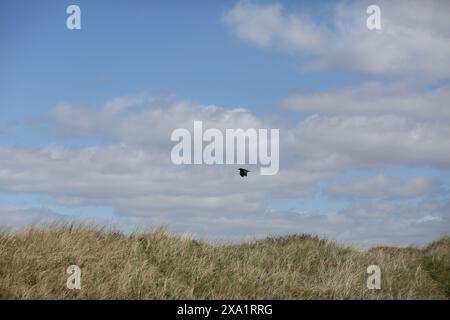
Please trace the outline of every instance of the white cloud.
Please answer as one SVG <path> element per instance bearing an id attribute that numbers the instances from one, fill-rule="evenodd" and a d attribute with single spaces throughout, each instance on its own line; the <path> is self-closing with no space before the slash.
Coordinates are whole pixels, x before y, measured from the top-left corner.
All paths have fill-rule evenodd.
<path id="1" fill-rule="evenodd" d="M 382 30 L 368 30 L 366 26 L 366 8 L 373 3 L 369 1 L 340 2 L 333 5 L 326 22 L 317 20 L 309 12 L 290 12 L 279 4 L 262 4 L 249 1 L 239 1 L 222 19 L 235 35 L 245 41 L 263 47 L 271 47 L 284 51 L 293 52 L 308 58 L 304 64 L 305 68 L 347 71 L 385 77 L 392 77 L 421 74 L 421 78 L 439 79 L 450 77 L 450 23 L 446 13 L 450 10 L 450 3 L 446 1 L 378 1 L 377 4 L 381 9 Z"/>
<path id="2" fill-rule="evenodd" d="M 382 84 L 374 82 L 370 82 L 355 86 L 308 94 L 294 93 L 283 99 L 278 105 L 286 109 L 303 113 L 314 113 L 336 115 L 396 115 L 423 120 L 437 120 L 450 122 L 450 108 L 448 108 L 448 101 L 450 101 L 450 86 L 446 85 L 433 89 L 427 90 L 423 88 L 402 83 Z"/>
<path id="3" fill-rule="evenodd" d="M 412 198 L 426 195 L 437 188 L 433 183 L 432 179 L 428 177 L 415 177 L 405 181 L 401 181 L 385 174 L 378 174 L 378 175 L 362 178 L 357 178 L 347 181 L 332 182 L 328 187 L 327 191 L 330 195 L 350 198 L 355 197 L 382 198 L 386 197 L 403 198 Z"/>
<path id="4" fill-rule="evenodd" d="M 282 6 L 279 3 L 262 5 L 256 4 L 249 1 L 240 1 L 227 13 L 224 15 L 223 20 L 239 37 L 243 39 L 264 47 L 275 46 L 285 50 L 296 51 L 302 48 L 306 48 L 310 47 L 315 48 L 323 44 L 324 38 L 326 37 L 325 30 L 318 27 L 307 15 L 295 14 L 284 15 Z"/>
<path id="5" fill-rule="evenodd" d="M 205 127 L 226 128 L 270 128 L 264 119 L 257 118 L 245 109 L 233 109 L 229 110 L 214 106 L 200 106 L 184 102 L 155 100 L 129 97 L 116 99 L 100 108 L 92 108 L 60 104 L 49 110 L 46 119 L 46 127 L 59 136 L 63 135 L 67 138 L 86 137 L 102 138 L 107 144 L 81 147 L 72 147 L 61 145 L 52 145 L 40 148 L 0 147 L 0 193 L 26 193 L 48 195 L 59 205 L 72 206 L 84 206 L 99 205 L 112 207 L 117 214 L 132 216 L 166 216 L 173 213 L 190 215 L 194 213 L 209 216 L 212 212 L 216 214 L 245 214 L 263 211 L 268 193 L 273 197 L 305 196 L 313 193 L 317 181 L 325 175 L 321 172 L 310 172 L 299 168 L 293 172 L 284 170 L 271 177 L 253 174 L 251 179 L 242 179 L 237 173 L 238 166 L 201 166 L 189 165 L 175 166 L 170 159 L 170 151 L 174 144 L 170 139 L 171 130 L 182 127 L 192 129 L 193 121 L 201 118 Z"/>
<path id="6" fill-rule="evenodd" d="M 441 217 L 437 216 L 426 215 L 421 218 L 417 220 L 417 223 L 424 223 L 434 221 L 441 221 L 442 219 Z"/>
<path id="7" fill-rule="evenodd" d="M 156 99 L 141 95 L 136 97 L 125 97 L 106 102 L 104 106 L 100 109 L 84 106 L 76 106 L 68 104 L 59 104 L 48 111 L 47 116 L 49 123 L 47 130 L 69 137 L 97 136 L 111 142 L 118 142 L 136 145 L 149 145 L 161 142 L 165 143 L 173 130 L 177 128 L 185 128 L 192 129 L 194 120 L 202 120 L 205 126 L 221 129 L 234 127 L 251 128 L 263 127 L 263 122 L 244 109 L 226 109 L 213 105 L 202 106 L 184 101 L 173 101 L 165 99 Z"/>
<path id="8" fill-rule="evenodd" d="M 449 168 L 450 164 L 450 138 L 450 127 L 446 123 L 424 122 L 416 121 L 394 116 L 350 116 L 346 117 L 314 115 L 299 123 L 296 129 L 292 132 L 293 136 L 290 141 L 291 149 L 304 158 L 304 165 L 310 168 L 333 169 L 337 170 L 367 168 L 396 164 L 401 165 L 426 165 Z"/>
<path id="9" fill-rule="evenodd" d="M 67 104 L 51 108 L 44 120 L 47 128 L 51 128 L 56 135 L 65 134 L 66 138 L 79 137 L 102 138 L 106 143 L 80 147 L 65 145 L 51 145 L 39 148 L 0 147 L 0 193 L 44 195 L 49 207 L 90 208 L 97 206 L 112 208 L 114 219 L 121 227 L 129 230 L 136 226 L 151 226 L 167 224 L 176 232 L 189 232 L 208 238 L 240 239 L 252 235 L 260 236 L 290 232 L 309 232 L 344 240 L 369 244 L 386 242 L 397 243 L 436 238 L 448 224 L 442 208 L 428 208 L 419 215 L 405 216 L 404 211 L 387 203 L 382 206 L 355 207 L 346 211 L 307 215 L 289 211 L 268 211 L 270 201 L 277 199 L 294 199 L 311 196 L 319 192 L 319 182 L 350 169 L 381 167 L 391 163 L 401 164 L 441 166 L 448 167 L 450 160 L 448 155 L 450 131 L 448 127 L 395 116 L 315 116 L 307 118 L 292 126 L 258 117 L 244 109 L 226 109 L 215 106 L 200 106 L 191 103 L 128 97 L 114 100 L 99 108 L 78 107 Z M 182 127 L 191 128 L 193 120 L 201 119 L 207 127 L 228 128 L 271 128 L 280 125 L 281 165 L 279 173 L 273 176 L 252 175 L 246 180 L 237 175 L 237 166 L 176 166 L 171 163 L 170 151 L 173 144 L 170 140 L 171 129 Z M 404 181 L 382 177 L 366 183 L 366 190 L 354 180 L 344 185 L 348 195 L 353 191 L 377 199 L 385 197 L 402 199 L 432 192 L 434 184 L 426 177 L 411 177 Z M 25 211 L 3 211 L 5 216 L 16 213 L 18 226 L 34 219 L 36 210 L 30 208 Z M 423 216 L 423 212 L 443 218 L 439 225 L 417 223 Z M 405 238 L 390 238 L 392 229 L 388 222 L 396 226 L 407 225 Z M 374 228 L 374 224 L 385 226 L 367 234 L 365 228 Z"/>

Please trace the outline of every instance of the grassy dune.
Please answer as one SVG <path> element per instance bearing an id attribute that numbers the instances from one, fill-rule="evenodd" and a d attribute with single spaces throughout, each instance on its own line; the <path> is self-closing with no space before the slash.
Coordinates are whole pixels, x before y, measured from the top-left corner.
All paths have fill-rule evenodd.
<path id="1" fill-rule="evenodd" d="M 170 235 L 162 229 L 146 233 L 127 235 L 94 227 L 78 226 L 52 226 L 44 229 L 34 228 L 14 234 L 0 233 L 0 299 L 7 299 L 448 299 L 450 295 L 450 237 L 444 237 L 422 249 L 381 247 L 363 251 L 307 235 L 295 235 L 269 238 L 237 245 L 231 244 L 213 245 L 197 241 L 191 238 Z M 366 285 L 367 277 L 366 268 L 373 263 L 381 267 L 381 290 L 367 290 Z M 81 290 L 69 290 L 66 286 L 67 277 L 66 268 L 73 263 L 81 268 Z"/>

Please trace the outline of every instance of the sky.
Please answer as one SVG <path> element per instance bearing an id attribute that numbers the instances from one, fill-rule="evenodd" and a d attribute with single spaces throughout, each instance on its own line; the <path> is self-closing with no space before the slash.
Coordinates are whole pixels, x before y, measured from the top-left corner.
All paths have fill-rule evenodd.
<path id="1" fill-rule="evenodd" d="M 237 241 L 287 233 L 310 233 L 363 247 L 379 245 L 423 245 L 450 232 L 450 22 L 447 17 L 450 7 L 449 1 L 192 1 L 16 1 L 4 0 L 0 7 L 0 229 L 14 230 L 38 223 L 81 221 L 112 225 L 126 232 L 165 225 L 174 233 L 188 233 L 210 241 Z M 238 165 L 174 165 L 170 158 L 172 146 L 171 133 L 176 128 L 192 128 L 194 120 L 201 120 L 208 128 L 276 128 L 280 130 L 280 171 L 274 176 L 259 176 L 257 166 L 247 166 L 254 172 L 244 179 L 237 174 Z M 375 2 L 381 9 L 381 30 L 368 30 L 366 8 Z M 81 29 L 68 30 L 66 8 L 74 3 L 81 9 Z"/>

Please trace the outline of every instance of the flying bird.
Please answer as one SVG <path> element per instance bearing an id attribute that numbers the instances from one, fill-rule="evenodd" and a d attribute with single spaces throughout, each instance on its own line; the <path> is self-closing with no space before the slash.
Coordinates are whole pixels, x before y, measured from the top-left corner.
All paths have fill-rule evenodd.
<path id="1" fill-rule="evenodd" d="M 246 177 L 248 172 L 252 172 L 246 169 L 240 168 L 238 169 L 239 171 L 239 173 L 241 177 Z"/>

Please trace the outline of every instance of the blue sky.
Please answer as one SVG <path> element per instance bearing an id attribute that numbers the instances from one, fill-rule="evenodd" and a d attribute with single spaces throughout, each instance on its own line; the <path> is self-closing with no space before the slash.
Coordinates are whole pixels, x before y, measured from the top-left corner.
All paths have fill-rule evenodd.
<path id="1" fill-rule="evenodd" d="M 3 161 L 0 177 L 0 225 L 16 227 L 8 222 L 13 214 L 19 227 L 43 217 L 50 218 L 70 217 L 113 220 L 120 224 L 153 225 L 159 223 L 172 225 L 175 232 L 192 232 L 202 237 L 242 239 L 250 235 L 262 236 L 272 233 L 309 232 L 364 245 L 423 243 L 449 232 L 449 165 L 448 138 L 450 118 L 448 107 L 450 65 L 444 61 L 450 51 L 446 17 L 440 14 L 446 2 L 436 2 L 428 6 L 419 2 L 390 4 L 381 0 L 382 30 L 370 32 L 365 26 L 367 2 L 293 1 L 19 1 L 2 2 L 0 14 L 0 145 Z M 246 187 L 229 175 L 236 168 L 208 169 L 207 178 L 219 180 L 220 185 L 196 185 L 197 168 L 174 168 L 163 161 L 170 147 L 168 131 L 192 118 L 239 127 L 260 125 L 264 127 L 278 126 L 281 133 L 281 161 L 286 164 L 277 178 L 257 178 Z M 75 3 L 81 7 L 81 30 L 67 30 L 66 7 Z M 136 182 L 137 177 L 154 177 L 154 172 L 166 172 L 174 189 L 169 192 L 162 176 L 155 185 Z M 126 104 L 127 112 L 109 115 L 107 104 Z M 410 6 L 425 6 L 421 21 L 415 22 Z M 135 152 L 150 158 L 136 165 L 131 156 Z M 404 227 L 405 233 L 393 236 L 391 228 Z M 209 104 L 220 108 L 213 115 L 204 109 Z M 245 117 L 236 117 L 232 110 L 245 108 Z M 369 232 L 371 223 L 386 225 Z M 225 193 L 222 199 L 212 191 L 218 189 Z M 90 157 L 96 160 L 86 167 L 86 161 Z M 164 158 L 151 161 L 156 154 Z M 110 164 L 114 157 L 119 163 Z"/>
<path id="2" fill-rule="evenodd" d="M 234 5 L 232 1 L 200 1 L 193 5 L 181 1 L 169 3 L 163 2 L 134 1 L 132 5 L 120 0 L 113 5 L 108 1 L 77 1 L 82 11 L 82 30 L 70 31 L 65 28 L 66 16 L 65 9 L 72 1 L 41 1 L 31 4 L 26 1 L 7 1 L 3 6 L 1 21 L 2 52 L 0 84 L 4 90 L 0 103 L 8 108 L 2 109 L 2 123 L 36 112 L 62 101 L 93 104 L 100 103 L 112 97 L 147 92 L 174 95 L 204 104 L 212 103 L 226 107 L 245 107 L 257 113 L 266 109 L 290 90 L 301 88 L 306 91 L 340 85 L 353 80 L 348 76 L 335 73 L 304 73 L 295 68 L 296 60 L 271 50 L 262 50 L 239 43 L 220 22 L 221 16 Z M 108 80 L 102 82 L 102 77 Z"/>

